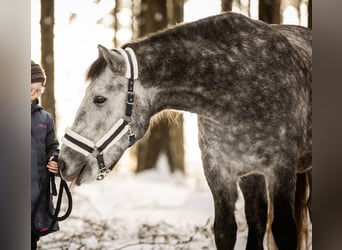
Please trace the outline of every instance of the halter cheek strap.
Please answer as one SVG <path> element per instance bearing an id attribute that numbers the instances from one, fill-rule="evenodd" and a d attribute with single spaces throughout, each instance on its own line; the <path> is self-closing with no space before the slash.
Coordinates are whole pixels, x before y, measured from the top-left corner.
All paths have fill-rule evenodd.
<path id="1" fill-rule="evenodd" d="M 61 141 L 67 146 L 80 153 L 86 156 L 93 155 L 97 160 L 99 168 L 99 173 L 96 180 L 102 180 L 106 175 L 109 172 L 113 169 L 115 164 L 110 167 L 106 167 L 104 161 L 103 154 L 118 141 L 128 132 L 129 138 L 129 146 L 132 146 L 136 142 L 135 134 L 130 124 L 134 101 L 134 80 L 138 78 L 138 65 L 134 51 L 130 48 L 123 49 L 117 49 L 120 54 L 124 57 L 126 66 L 125 76 L 128 80 L 128 86 L 125 115 L 125 118 L 120 118 L 105 135 L 100 138 L 96 143 L 80 135 L 69 128 L 66 128 L 65 134 Z"/>

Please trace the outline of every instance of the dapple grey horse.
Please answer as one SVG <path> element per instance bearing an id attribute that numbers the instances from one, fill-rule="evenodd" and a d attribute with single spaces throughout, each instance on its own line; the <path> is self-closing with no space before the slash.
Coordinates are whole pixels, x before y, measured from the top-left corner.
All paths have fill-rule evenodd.
<path id="1" fill-rule="evenodd" d="M 110 50 L 99 45 L 99 57 L 90 67 L 86 78 L 90 83 L 71 127 L 66 129 L 60 154 L 60 167 L 63 178 L 78 185 L 102 178 L 113 168 L 125 150 L 146 133 L 152 116 L 165 109 L 183 110 L 198 114 L 199 140 L 205 175 L 213 196 L 215 212 L 214 232 L 217 249 L 234 249 L 237 227 L 234 213 L 237 196 L 237 183 L 240 182 L 245 199 L 246 213 L 249 229 L 247 249 L 263 249 L 264 232 L 271 232 L 278 249 L 297 249 L 300 230 L 296 228 L 303 216 L 295 216 L 295 203 L 298 198 L 302 210 L 306 208 L 307 191 L 296 195 L 297 173 L 307 174 L 311 167 L 311 30 L 297 26 L 270 25 L 238 14 L 229 12 L 170 28 L 126 45 L 119 49 Z"/>

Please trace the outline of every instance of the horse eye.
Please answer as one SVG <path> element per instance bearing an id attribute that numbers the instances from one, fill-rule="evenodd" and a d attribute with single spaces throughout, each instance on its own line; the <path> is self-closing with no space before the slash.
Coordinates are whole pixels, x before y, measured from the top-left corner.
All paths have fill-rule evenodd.
<path id="1" fill-rule="evenodd" d="M 96 104 L 100 104 L 104 103 L 107 99 L 106 97 L 100 96 L 95 96 L 94 99 L 93 103 L 94 102 Z"/>

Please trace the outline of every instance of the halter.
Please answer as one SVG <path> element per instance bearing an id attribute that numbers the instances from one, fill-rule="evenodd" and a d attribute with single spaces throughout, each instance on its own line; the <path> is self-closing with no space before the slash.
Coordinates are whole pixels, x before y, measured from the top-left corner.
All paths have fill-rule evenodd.
<path id="1" fill-rule="evenodd" d="M 97 160 L 99 168 L 99 173 L 96 180 L 101 180 L 113 169 L 115 164 L 110 167 L 106 167 L 104 162 L 103 155 L 107 150 L 117 142 L 128 132 L 129 136 L 129 147 L 133 145 L 136 141 L 135 134 L 131 126 L 131 118 L 134 101 L 134 80 L 138 78 L 138 65 L 134 51 L 130 48 L 116 50 L 124 57 L 126 68 L 125 76 L 128 80 L 128 86 L 125 116 L 124 118 L 120 118 L 107 133 L 96 142 L 94 142 L 82 136 L 68 128 L 66 128 L 65 134 L 62 138 L 63 143 L 74 150 L 86 156 L 93 155 Z"/>

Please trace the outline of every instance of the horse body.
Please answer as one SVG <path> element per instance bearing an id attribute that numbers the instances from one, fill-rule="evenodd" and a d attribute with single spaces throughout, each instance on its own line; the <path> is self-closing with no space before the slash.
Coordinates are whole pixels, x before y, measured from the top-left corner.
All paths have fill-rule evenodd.
<path id="1" fill-rule="evenodd" d="M 294 48 L 300 53 L 301 59 L 305 65 L 308 79 L 307 83 L 311 84 L 312 80 L 312 38 L 311 31 L 301 26 L 285 25 L 271 25 L 275 28 L 285 36 L 286 36 L 289 41 Z M 312 108 L 311 104 L 312 104 L 311 86 L 312 85 L 308 86 L 309 90 L 309 100 L 306 104 L 308 110 L 306 120 L 307 127 L 306 129 L 307 133 L 306 134 L 304 146 L 301 148 L 300 155 L 297 166 L 297 173 L 305 173 L 309 171 L 312 167 Z"/>
<path id="2" fill-rule="evenodd" d="M 177 26 L 124 46 L 134 50 L 139 66 L 139 77 L 135 85 L 135 100 L 131 125 L 138 139 L 145 134 L 152 116 L 165 109 L 172 109 L 188 111 L 198 114 L 199 140 L 205 175 L 213 195 L 215 208 L 215 241 L 218 249 L 233 249 L 236 237 L 236 225 L 234 213 L 237 196 L 237 183 L 242 177 L 257 173 L 264 176 L 267 189 L 268 215 L 273 218 L 272 229 L 275 241 L 279 249 L 296 249 L 297 245 L 296 224 L 293 217 L 296 180 L 296 170 L 302 154 L 311 142 L 308 138 L 311 133 L 311 110 L 310 106 L 311 94 L 311 55 L 308 50 L 309 46 L 295 40 L 291 41 L 283 34 L 290 34 L 296 39 L 297 35 L 287 29 L 274 27 L 238 14 L 228 13 L 204 19 L 188 24 Z M 91 81 L 72 128 L 76 132 L 95 141 L 108 131 L 114 122 L 124 115 L 125 92 L 124 61 L 119 53 L 99 47 L 100 55 L 89 71 L 88 77 Z M 63 145 L 61 152 L 62 174 L 68 181 L 78 177 L 78 184 L 93 179 L 98 170 L 94 157 L 85 157 Z M 111 147 L 105 155 L 105 162 L 110 165 L 114 165 L 128 146 L 127 136 L 123 136 L 118 143 Z M 94 100 L 100 95 L 114 103 L 98 103 Z M 254 249 L 262 249 L 262 237 L 257 237 L 256 244 Z M 303 59 L 303 51 L 308 60 Z"/>

